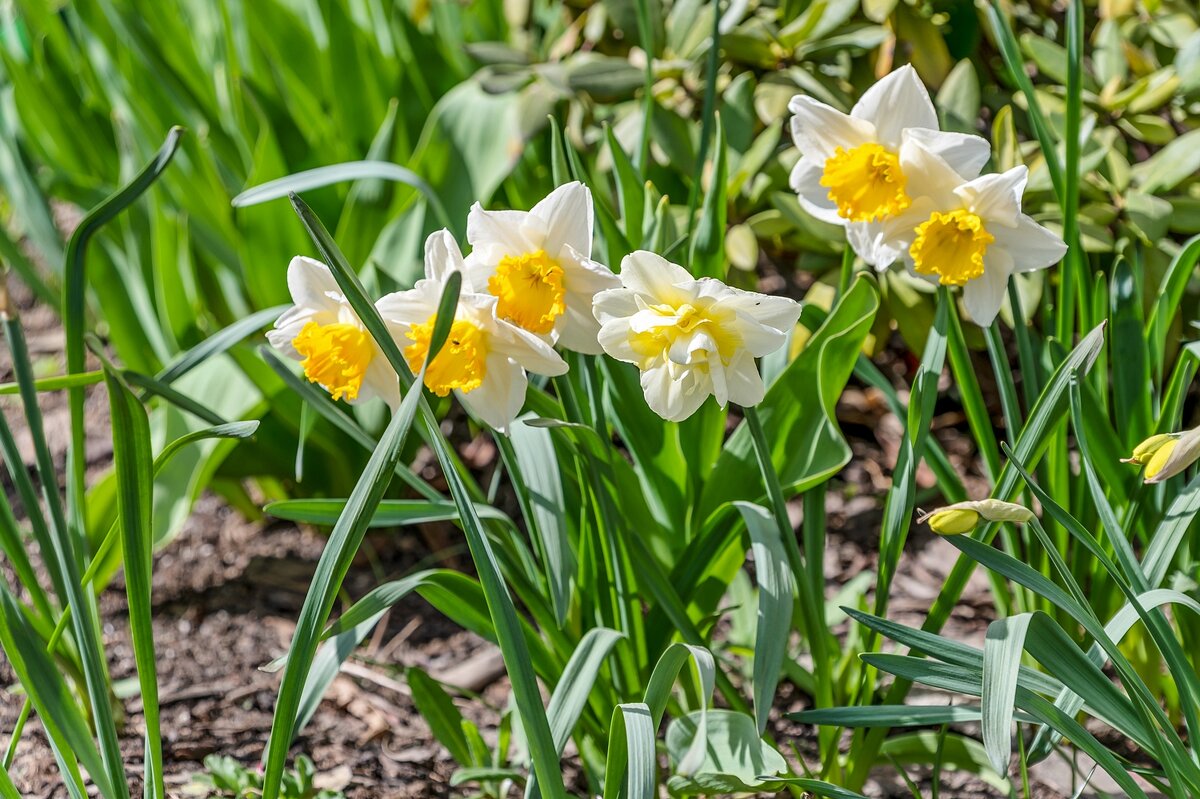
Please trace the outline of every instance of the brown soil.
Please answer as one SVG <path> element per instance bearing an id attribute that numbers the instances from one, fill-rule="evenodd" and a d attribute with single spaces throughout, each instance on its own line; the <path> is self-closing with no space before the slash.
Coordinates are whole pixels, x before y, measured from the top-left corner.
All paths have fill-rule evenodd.
<path id="1" fill-rule="evenodd" d="M 179 536 L 156 556 L 154 572 L 155 634 L 161 690 L 165 756 L 171 793 L 182 795 L 207 754 L 229 755 L 250 767 L 257 763 L 269 731 L 279 675 L 261 668 L 285 652 L 324 538 L 315 532 L 281 522 L 249 521 L 214 496 L 205 495 Z M 403 683 L 402 669 L 412 665 L 453 680 L 468 672 L 481 686 L 480 694 L 458 702 L 464 713 L 492 734 L 509 691 L 490 644 L 450 623 L 415 596 L 397 605 L 335 684 L 292 751 L 313 757 L 324 786 L 343 790 L 349 799 L 466 795 L 449 787 L 453 764 L 416 711 Z M 828 496 L 829 537 L 825 567 L 830 595 L 857 574 L 874 568 L 879 518 L 900 433 L 899 423 L 870 390 L 850 389 L 838 410 L 857 455 Z M 914 530 L 892 590 L 891 617 L 915 625 L 922 621 L 957 553 L 947 543 Z M 346 582 L 347 593 L 357 598 L 381 581 L 404 573 L 457 536 L 454 528 L 434 527 L 392 535 L 372 535 Z M 66 796 L 37 718 L 29 722 L 11 774 L 25 796 Z M 120 580 L 101 595 L 105 641 L 114 680 L 136 677 Z M 947 634 L 979 645 L 993 610 L 985 579 L 976 574 L 947 628 Z M 787 684 L 780 691 L 772 731 L 787 752 L 793 742 L 802 754 L 814 752 L 814 729 L 783 720 L 782 714 L 807 707 L 807 698 Z M 52 311 L 36 307 L 17 289 L 35 357 L 55 361 L 62 350 L 61 333 Z M 103 469 L 111 457 L 104 392 L 89 392 L 90 473 Z M 124 743 L 135 793 L 139 791 L 141 708 L 136 698 L 125 701 Z M 66 408 L 63 394 L 45 394 L 43 406 L 52 449 L 60 460 L 65 452 Z M 961 420 L 948 416 L 937 421 L 945 447 L 968 474 L 974 461 L 967 440 L 954 431 Z M 998 795 L 980 781 L 949 774 L 940 794 L 948 799 Z M 0 729 L 11 730 L 23 699 L 18 692 L 0 693 Z M 868 790 L 875 796 L 910 796 L 903 782 L 883 772 Z M 8 397 L 0 406 L 24 438 L 18 405 Z M 0 659 L 0 684 L 16 684 L 7 663 Z M 6 352 L 0 361 L 0 380 L 12 379 Z M 1056 797 L 1062 793 L 1039 786 L 1035 796 Z M 897 375 L 906 371 L 904 361 L 886 364 Z M 921 474 L 922 487 L 933 485 L 931 475 Z M 13 487 L 5 473 L 5 488 L 11 500 Z M 450 565 L 468 567 L 459 557 Z"/>

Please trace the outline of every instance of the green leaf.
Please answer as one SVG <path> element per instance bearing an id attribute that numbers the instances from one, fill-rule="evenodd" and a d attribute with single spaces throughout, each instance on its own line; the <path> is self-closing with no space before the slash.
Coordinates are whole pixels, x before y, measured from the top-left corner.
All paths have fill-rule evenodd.
<path id="1" fill-rule="evenodd" d="M 208 359 L 225 351 L 270 324 L 291 306 L 281 305 L 256 312 L 236 322 L 209 336 L 194 347 L 181 354 L 154 377 L 160 383 L 169 385 Z"/>
<path id="2" fill-rule="evenodd" d="M 139 686 L 144 710 L 146 760 L 144 778 L 148 797 L 159 799 L 165 796 L 156 661 L 153 631 L 152 558 L 154 544 L 153 507 L 152 500 L 154 483 L 149 421 L 144 408 L 129 388 L 106 363 L 105 374 L 111 413 L 114 467 L 117 479 L 120 534 L 123 545 L 126 593 L 128 602 L 130 627 Z"/>
<path id="3" fill-rule="evenodd" d="M 995 621 L 989 624 L 984 644 L 982 694 L 982 729 L 985 748 L 989 762 L 998 773 L 1007 775 L 1011 756 L 1012 726 L 1019 667 L 1032 614 L 1025 613 Z"/>
<path id="4" fill-rule="evenodd" d="M 369 521 L 369 526 L 374 528 L 395 527 L 443 521 L 458 521 L 459 515 L 456 506 L 448 501 L 406 500 L 381 500 Z M 345 508 L 347 499 L 299 499 L 274 502 L 264 506 L 263 511 L 277 518 L 315 525 L 334 525 Z M 481 518 L 492 519 L 513 524 L 507 515 L 489 505 L 477 504 L 477 510 Z"/>
<path id="5" fill-rule="evenodd" d="M 734 504 L 741 514 L 751 538 L 759 595 L 754 653 L 753 680 L 755 719 L 760 734 L 765 730 L 777 687 L 791 629 L 793 603 L 794 579 L 779 529 L 768 510 L 752 503 L 740 502 Z"/>
<path id="6" fill-rule="evenodd" d="M 714 140 L 715 147 L 708 191 L 704 198 L 700 219 L 691 243 L 690 258 L 692 274 L 698 277 L 713 277 L 723 280 L 727 271 L 726 266 L 724 244 L 727 220 L 727 150 L 723 125 L 718 115 Z"/>
<path id="7" fill-rule="evenodd" d="M 668 728 L 666 736 L 667 751 L 677 770 L 667 783 L 673 794 L 754 791 L 771 782 L 771 777 L 787 770 L 787 764 L 783 757 L 759 736 L 753 717 L 732 711 L 715 709 L 708 712 L 703 758 L 697 763 L 683 765 L 700 733 L 701 714 L 695 713 L 674 720 Z"/>
<path id="8" fill-rule="evenodd" d="M 1157 194 L 1171 190 L 1200 170 L 1200 130 L 1192 130 L 1176 138 L 1145 160 L 1140 162 L 1133 167 L 1133 179 L 1145 194 Z"/>
<path id="9" fill-rule="evenodd" d="M 405 672 L 414 703 L 423 720 L 428 724 L 435 738 L 446 748 L 457 763 L 464 768 L 475 764 L 462 727 L 463 717 L 439 682 L 418 668 L 410 668 Z"/>
<path id="10" fill-rule="evenodd" d="M 648 705 L 641 703 L 619 704 L 614 710 L 610 726 L 609 743 L 605 767 L 604 799 L 656 799 L 657 773 L 658 768 L 655 744 L 656 732 Z"/>

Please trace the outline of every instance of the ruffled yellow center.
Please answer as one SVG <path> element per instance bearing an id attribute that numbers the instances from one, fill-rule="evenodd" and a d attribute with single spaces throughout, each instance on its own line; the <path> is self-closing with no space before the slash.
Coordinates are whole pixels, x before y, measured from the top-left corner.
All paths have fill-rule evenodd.
<path id="1" fill-rule="evenodd" d="M 972 212 L 960 209 L 946 213 L 934 212 L 929 219 L 916 228 L 916 237 L 910 249 L 916 273 L 939 276 L 940 284 L 960 286 L 984 274 L 984 256 L 988 247 L 995 239 L 988 233 L 981 218 Z"/>
<path id="2" fill-rule="evenodd" d="M 660 358 L 701 368 L 706 367 L 709 356 L 714 354 L 727 366 L 741 344 L 741 337 L 727 320 L 688 303 L 677 306 L 662 304 L 648 308 L 663 317 L 674 317 L 673 322 L 656 326 L 645 331 L 631 333 L 630 346 L 643 359 L 639 367 L 644 370 Z M 707 336 L 715 348 L 715 352 L 710 348 L 701 349 L 703 342 L 699 335 Z"/>
<path id="3" fill-rule="evenodd" d="M 910 200 L 905 190 L 906 180 L 898 156 L 878 143 L 867 143 L 848 150 L 838 146 L 834 155 L 826 160 L 820 184 L 829 189 L 828 196 L 838 207 L 839 216 L 853 222 L 874 221 L 897 214 L 909 206 Z"/>
<path id="4" fill-rule="evenodd" d="M 489 292 L 497 297 L 497 312 L 500 317 L 534 333 L 545 334 L 552 330 L 556 319 L 565 311 L 563 279 L 564 270 L 541 249 L 531 252 L 502 258 L 488 282 Z"/>
<path id="5" fill-rule="evenodd" d="M 470 321 L 459 319 L 452 324 L 448 339 L 426 370 L 424 384 L 438 396 L 446 397 L 452 389 L 467 393 L 479 387 L 486 376 L 487 336 L 482 329 Z M 406 336 L 413 342 L 404 348 L 403 353 L 410 368 L 414 374 L 418 373 L 428 354 L 436 318 L 436 313 L 424 323 L 412 326 Z"/>
<path id="6" fill-rule="evenodd" d="M 369 335 L 356 325 L 345 323 L 322 325 L 310 320 L 292 341 L 294 347 L 303 357 L 301 363 L 306 377 L 312 382 L 316 382 L 329 391 L 335 401 L 341 399 L 353 400 L 357 398 L 365 374 L 376 351 Z"/>

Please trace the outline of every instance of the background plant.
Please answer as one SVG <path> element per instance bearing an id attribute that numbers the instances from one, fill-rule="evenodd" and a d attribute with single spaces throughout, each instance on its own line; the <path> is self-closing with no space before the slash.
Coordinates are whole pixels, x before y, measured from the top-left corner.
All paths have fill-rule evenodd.
<path id="1" fill-rule="evenodd" d="M 981 8 L 959 3 L 672 3 L 532 4 L 510 17 L 502 4 L 267 3 L 92 3 L 52 10 L 31 1 L 5 7 L 1 178 L 10 218 L 2 255 L 42 299 L 69 310 L 85 299 L 73 250 L 62 245 L 53 210 L 91 206 L 134 177 L 175 123 L 189 129 L 152 193 L 106 227 L 87 251 L 89 325 L 113 347 L 121 378 L 149 401 L 150 440 L 122 482 L 122 465 L 84 501 L 73 471 L 63 519 L 84 564 L 128 557 L 132 527 L 164 544 L 206 483 L 240 500 L 240 478 L 254 477 L 271 498 L 349 496 L 359 473 L 401 478 L 348 516 L 340 499 L 279 501 L 267 512 L 304 522 L 391 525 L 431 518 L 456 518 L 470 533 L 480 579 L 436 569 L 378 588 L 322 633 L 325 619 L 313 613 L 308 634 L 358 641 L 387 605 L 413 589 L 466 628 L 528 650 L 531 675 L 553 689 L 544 730 L 526 713 L 506 718 L 496 751 L 456 715 L 442 688 L 417 672 L 409 675 L 417 702 L 469 781 L 496 795 L 528 773 L 522 737 L 533 760 L 551 761 L 572 734 L 595 791 L 651 790 L 646 764 L 663 717 L 675 790 L 725 790 L 757 782 L 780 755 L 759 741 L 777 679 L 793 680 L 819 708 L 808 720 L 857 727 L 850 761 L 839 755 L 837 727 L 823 729 L 817 775 L 859 789 L 869 769 L 930 733 L 885 734 L 886 727 L 967 721 L 975 711 L 956 709 L 939 716 L 897 706 L 914 678 L 988 696 L 984 749 L 951 731 L 938 748 L 960 747 L 966 764 L 1002 780 L 1009 716 L 1088 741 L 1033 694 L 1078 708 L 1056 683 L 1021 672 L 1014 628 L 1026 623 L 1029 654 L 1154 759 L 1157 778 L 1180 796 L 1196 784 L 1177 722 L 1191 727 L 1195 623 L 1184 613 L 1158 614 L 1164 580 L 1193 595 L 1194 559 L 1182 536 L 1195 512 L 1192 488 L 1146 487 L 1117 460 L 1150 433 L 1180 429 L 1198 352 L 1188 343 L 1194 300 L 1188 291 L 1200 245 L 1179 240 L 1200 230 L 1194 139 L 1200 44 L 1195 10 L 1187 2 Z M 287 257 L 314 247 L 282 197 L 303 191 L 319 253 L 334 262 L 335 246 L 370 296 L 414 280 L 423 234 L 444 224 L 459 232 L 471 201 L 525 208 L 567 178 L 583 179 L 597 197 L 599 251 L 614 267 L 628 250 L 646 246 L 705 273 L 748 285 L 757 267 L 795 277 L 810 299 L 796 336 L 797 357 L 763 363 L 773 387 L 758 415 L 725 439 L 727 416 L 711 406 L 682 426 L 664 425 L 646 410 L 630 369 L 578 358 L 569 376 L 530 395 L 531 421 L 499 443 L 506 480 L 522 509 L 520 522 L 501 514 L 429 422 L 448 408 L 431 406 L 405 449 L 377 411 L 345 412 L 269 356 L 259 358 L 252 335 L 277 315 Z M 1025 162 L 1033 171 L 1026 207 L 1062 230 L 1073 252 L 1053 276 L 1014 283 L 1004 323 L 983 331 L 959 320 L 954 304 L 896 275 L 857 279 L 837 231 L 805 217 L 787 188 L 786 100 L 799 90 L 845 107 L 879 74 L 909 57 L 935 92 L 944 127 L 988 133 L 996 170 Z M 931 636 L 943 625 L 977 561 L 988 568 L 1006 645 L 959 655 L 952 674 L 879 655 L 882 634 L 922 651 L 953 646 L 883 625 L 889 590 L 917 501 L 916 466 L 929 463 L 947 502 L 966 498 L 962 481 L 929 429 L 935 402 L 962 406 L 994 496 L 1040 500 L 1045 529 L 983 528 L 956 567 L 924 626 Z M 823 598 L 824 491 L 850 455 L 833 416 L 836 399 L 849 379 L 879 388 L 907 426 L 884 515 L 875 597 Z M 1087 646 L 1129 609 L 1148 623 L 1081 656 L 1119 663 L 1123 694 L 1041 657 L 1056 628 Z M 163 468 L 150 515 L 144 453 L 214 424 L 261 417 L 254 442 L 190 447 Z M 336 663 L 331 645 L 289 683 L 298 707 L 275 731 L 285 740 L 311 712 Z M 907 385 L 893 385 L 869 359 L 895 332 L 921 359 Z M 448 498 L 405 468 L 420 440 L 441 454 L 455 496 Z M 782 498 L 801 496 L 805 520 L 798 541 L 773 531 L 772 470 Z M 83 718 L 106 688 L 94 654 L 82 653 L 72 679 Z M 697 763 L 687 755 L 701 734 L 758 758 Z M 44 599 L 43 642 L 66 607 L 89 602 L 58 591 Z M 838 643 L 828 629 L 843 603 L 865 624 Z M 985 350 L 999 390 L 986 396 L 974 372 Z M 1049 752 L 1045 728 L 1021 755 L 1021 769 Z M 936 390 L 945 359 L 955 380 L 946 398 Z M 286 740 L 273 746 L 272 777 L 280 776 Z M 523 612 L 499 625 L 509 593 Z M 64 639 L 86 650 L 87 631 L 71 628 Z M 762 646 L 797 630 L 784 653 Z M 81 314 L 68 345 L 83 354 Z M 704 710 L 714 690 L 732 711 Z M 715 635 L 721 617 L 737 621 L 728 638 Z M 102 544 L 117 517 L 121 547 Z M 101 755 L 110 727 L 94 718 Z M 885 691 L 879 670 L 902 676 Z M 757 614 L 728 611 L 731 596 Z M 1160 713 L 1146 697 L 1168 697 Z"/>

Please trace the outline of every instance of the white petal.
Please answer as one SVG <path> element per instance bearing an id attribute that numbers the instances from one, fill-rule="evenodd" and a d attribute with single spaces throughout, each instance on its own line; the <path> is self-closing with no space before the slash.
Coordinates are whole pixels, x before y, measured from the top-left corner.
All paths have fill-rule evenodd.
<path id="1" fill-rule="evenodd" d="M 793 114 L 790 123 L 793 140 L 802 155 L 812 158 L 823 166 L 825 160 L 834 155 L 838 146 L 848 149 L 876 140 L 875 127 L 868 121 L 850 116 L 826 104 L 805 95 L 796 95 L 789 103 L 789 111 Z"/>
<path id="2" fill-rule="evenodd" d="M 390 406 L 393 411 L 398 408 L 400 400 L 400 393 L 397 375 L 380 349 L 376 348 L 376 354 L 367 369 L 356 403 L 375 397 L 381 398 Z"/>
<path id="3" fill-rule="evenodd" d="M 944 132 L 923 128 L 910 128 L 903 133 L 903 141 L 913 139 L 926 150 L 940 157 L 965 180 L 975 178 L 989 159 L 992 151 L 988 141 L 979 136 L 954 132 Z"/>
<path id="4" fill-rule="evenodd" d="M 617 288 L 598 293 L 593 299 L 592 312 L 597 321 L 604 325 L 612 320 L 627 319 L 637 313 L 639 309 L 634 291 L 623 288 Z"/>
<path id="5" fill-rule="evenodd" d="M 726 380 L 728 384 L 729 397 L 730 401 L 743 407 L 752 407 L 760 403 L 765 395 L 765 386 L 753 358 L 748 352 L 743 351 L 726 368 Z"/>
<path id="6" fill-rule="evenodd" d="M 506 254 L 520 254 L 536 249 L 540 246 L 540 242 L 529 242 L 524 233 L 530 214 L 526 212 L 509 210 L 495 211 L 485 211 L 479 203 L 475 203 L 470 209 L 467 222 L 467 239 L 473 249 L 488 243 L 500 244 Z"/>
<path id="7" fill-rule="evenodd" d="M 550 343 L 535 334 L 500 320 L 494 320 L 489 330 L 489 346 L 492 351 L 501 353 L 529 371 L 549 376 L 557 376 L 567 372 L 568 366 Z"/>
<path id="8" fill-rule="evenodd" d="M 1003 302 L 1012 268 L 1011 262 L 1004 250 L 994 249 L 985 254 L 984 274 L 978 278 L 968 281 L 963 288 L 963 299 L 965 308 L 972 321 L 981 327 L 991 326 Z"/>
<path id="9" fill-rule="evenodd" d="M 557 188 L 535 206 L 530 213 L 545 222 L 544 250 L 552 257 L 558 257 L 564 247 L 570 247 L 586 257 L 590 256 L 592 244 L 593 214 L 592 198 L 589 190 L 580 182 L 571 182 Z"/>
<path id="10" fill-rule="evenodd" d="M 964 178 L 941 156 L 925 147 L 920 137 L 907 136 L 899 150 L 901 166 L 906 182 L 905 191 L 913 201 L 906 215 L 911 214 L 921 198 L 928 198 L 929 209 L 943 210 L 961 205 L 961 201 L 954 191 L 964 183 Z"/>
<path id="11" fill-rule="evenodd" d="M 936 112 L 927 90 L 911 65 L 904 65 L 877 82 L 863 94 L 851 111 L 851 116 L 872 122 L 877 132 L 877 141 L 894 149 L 900 148 L 903 131 L 908 128 L 926 128 L 936 130 L 939 126 Z"/>
<path id="12" fill-rule="evenodd" d="M 447 229 L 443 229 L 430 234 L 426 241 L 424 250 L 425 278 L 442 282 L 454 271 L 463 271 L 463 257 L 459 245 Z"/>
<path id="13" fill-rule="evenodd" d="M 640 249 L 623 258 L 620 276 L 621 283 L 626 288 L 664 302 L 678 293 L 675 285 L 694 281 L 692 275 L 682 267 L 673 263 L 654 253 Z"/>
<path id="14" fill-rule="evenodd" d="M 680 379 L 673 379 L 669 364 L 663 364 L 641 373 L 641 383 L 647 403 L 652 410 L 661 417 L 669 421 L 682 421 L 691 416 L 703 403 L 710 393 L 707 386 L 700 386 L 694 369 Z"/>
<path id="15" fill-rule="evenodd" d="M 339 307 L 342 303 L 342 293 L 328 266 L 311 258 L 296 255 L 289 264 L 287 274 L 288 287 L 294 303 L 298 306 L 337 313 Z"/>
<path id="16" fill-rule="evenodd" d="M 995 236 L 996 242 L 991 246 L 998 246 L 1007 250 L 1014 264 L 1014 271 L 1021 272 L 1033 271 L 1051 266 L 1059 262 L 1066 254 L 1068 247 L 1058 235 L 1039 224 L 1026 214 L 1020 214 L 1016 228 L 1006 228 L 998 226 L 988 227 L 989 232 Z"/>
<path id="17" fill-rule="evenodd" d="M 614 359 L 629 363 L 640 364 L 643 358 L 633 349 L 630 342 L 631 332 L 627 318 L 616 318 L 604 324 L 600 329 L 597 337 L 598 341 L 604 352 Z"/>
<path id="18" fill-rule="evenodd" d="M 804 156 L 795 164 L 790 176 L 790 186 L 797 195 L 800 205 L 811 215 L 821 221 L 837 225 L 845 225 L 846 221 L 838 212 L 836 204 L 830 199 L 828 188 L 819 184 L 824 172 L 823 161 L 815 157 Z"/>
<path id="19" fill-rule="evenodd" d="M 995 222 L 1011 228 L 1017 226 L 1021 212 L 1022 198 L 1028 177 L 1028 171 L 1024 164 L 1002 173 L 985 175 L 963 184 L 955 192 L 962 202 L 964 206 L 988 222 Z M 992 233 L 992 225 L 987 227 Z"/>
<path id="20" fill-rule="evenodd" d="M 273 329 L 267 332 L 267 337 L 270 344 L 288 358 L 297 359 L 301 358 L 300 354 L 296 351 L 292 343 L 306 324 L 317 314 L 311 308 L 299 306 L 293 306 L 283 313 L 277 320 Z"/>
<path id="21" fill-rule="evenodd" d="M 740 313 L 757 324 L 769 327 L 777 331 L 788 332 L 795 326 L 801 313 L 801 304 L 787 297 L 769 295 L 728 287 L 729 294 L 721 301 L 720 306 L 736 309 Z"/>
<path id="22" fill-rule="evenodd" d="M 424 323 L 437 312 L 437 307 L 440 296 L 440 287 L 435 281 L 421 280 L 412 289 L 387 294 L 376 301 L 375 307 L 386 323 L 407 326 Z"/>
<path id="23" fill-rule="evenodd" d="M 592 312 L 592 304 L 590 299 L 582 299 L 568 294 L 566 301 L 565 313 L 556 321 L 556 329 L 558 336 L 558 344 L 566 349 L 587 354 L 599 354 L 602 350 L 597 338 L 600 326 Z"/>
<path id="24" fill-rule="evenodd" d="M 456 391 L 459 400 L 469 411 L 499 432 L 505 432 L 519 414 L 524 403 L 527 386 L 527 378 L 523 369 L 500 353 L 494 353 L 486 359 L 486 373 L 483 383 L 476 389 L 468 393 Z"/>
<path id="25" fill-rule="evenodd" d="M 564 272 L 564 288 L 566 293 L 590 297 L 601 291 L 621 286 L 620 278 L 607 266 L 591 259 L 574 248 L 567 246 L 557 259 Z"/>

